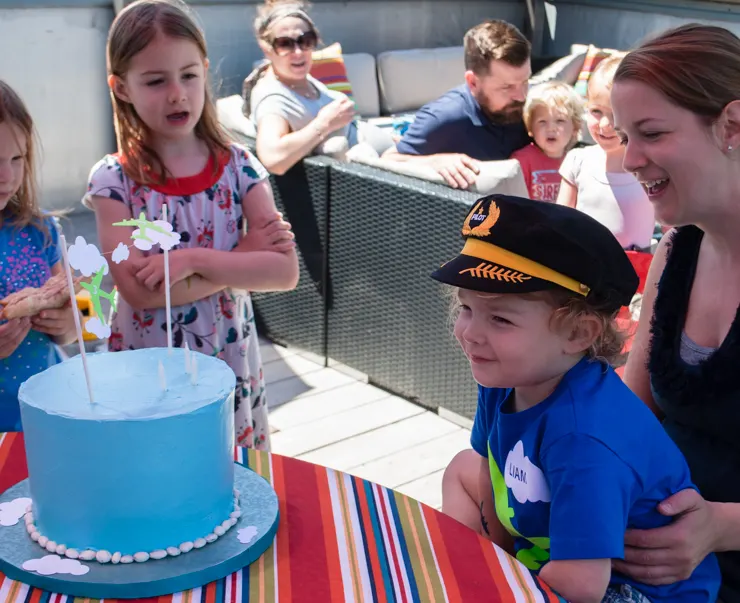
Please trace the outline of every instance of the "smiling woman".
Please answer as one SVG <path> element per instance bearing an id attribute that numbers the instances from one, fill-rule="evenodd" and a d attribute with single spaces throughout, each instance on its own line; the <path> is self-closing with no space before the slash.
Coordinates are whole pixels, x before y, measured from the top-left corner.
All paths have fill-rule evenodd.
<path id="1" fill-rule="evenodd" d="M 693 489 L 676 495 L 658 507 L 662 514 L 677 518 L 670 527 L 657 530 L 627 533 L 625 562 L 615 562 L 617 570 L 650 583 L 675 583 L 686 577 L 708 552 L 717 551 L 724 579 L 720 596 L 724 603 L 740 602 L 740 443 L 740 381 L 736 378 L 740 357 L 740 251 L 740 154 L 740 38 L 723 28 L 691 24 L 661 34 L 628 54 L 616 71 L 612 97 L 616 128 L 625 147 L 624 166 L 642 182 L 660 222 L 678 227 L 662 240 L 649 272 L 640 321 L 625 373 L 625 381 L 662 420 L 665 429 L 686 457 L 702 497 Z"/>
<path id="2" fill-rule="evenodd" d="M 259 11 L 255 24 L 255 34 L 267 60 L 266 64 L 256 69 L 245 81 L 243 92 L 245 102 L 244 111 L 257 127 L 257 154 L 264 166 L 272 173 L 282 174 L 330 138 L 339 138 L 337 145 L 347 148 L 357 144 L 357 128 L 354 122 L 355 108 L 353 102 L 344 94 L 331 91 L 310 75 L 312 53 L 319 41 L 319 34 L 303 3 L 294 1 L 268 1 Z"/>

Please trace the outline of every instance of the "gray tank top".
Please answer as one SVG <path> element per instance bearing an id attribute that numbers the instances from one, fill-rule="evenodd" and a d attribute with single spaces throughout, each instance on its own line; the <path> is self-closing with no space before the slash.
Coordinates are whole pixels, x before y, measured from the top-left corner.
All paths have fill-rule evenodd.
<path id="1" fill-rule="evenodd" d="M 707 359 L 716 351 L 716 348 L 703 346 L 696 343 L 683 331 L 681 335 L 680 348 L 679 352 L 682 360 L 688 365 L 695 366 Z"/>

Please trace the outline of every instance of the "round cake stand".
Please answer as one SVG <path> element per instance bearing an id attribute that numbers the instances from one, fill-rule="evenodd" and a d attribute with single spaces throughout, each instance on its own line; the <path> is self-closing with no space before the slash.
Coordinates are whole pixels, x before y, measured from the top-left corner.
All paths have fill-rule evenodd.
<path id="1" fill-rule="evenodd" d="M 278 526 L 279 510 L 277 495 L 267 481 L 246 467 L 235 463 L 235 487 L 239 492 L 241 515 L 236 524 L 215 542 L 176 557 L 129 564 L 101 564 L 95 561 L 81 563 L 90 569 L 84 575 L 60 574 L 45 575 L 23 569 L 24 562 L 51 554 L 31 540 L 22 517 L 16 525 L 0 527 L 0 570 L 9 578 L 47 591 L 91 599 L 118 598 L 143 598 L 160 596 L 199 587 L 237 571 L 256 561 L 272 543 Z M 9 502 L 19 498 L 30 498 L 29 483 L 26 479 L 0 495 L 0 503 Z"/>

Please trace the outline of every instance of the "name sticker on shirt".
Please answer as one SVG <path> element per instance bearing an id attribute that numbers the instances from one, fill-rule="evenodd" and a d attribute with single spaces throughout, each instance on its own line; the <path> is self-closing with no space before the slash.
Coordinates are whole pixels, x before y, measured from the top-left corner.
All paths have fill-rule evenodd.
<path id="1" fill-rule="evenodd" d="M 528 502 L 550 502 L 550 491 L 542 470 L 531 462 L 529 458 L 524 455 L 524 447 L 521 439 L 508 454 L 505 465 L 504 475 L 507 488 L 512 491 L 517 501 L 521 504 Z"/>

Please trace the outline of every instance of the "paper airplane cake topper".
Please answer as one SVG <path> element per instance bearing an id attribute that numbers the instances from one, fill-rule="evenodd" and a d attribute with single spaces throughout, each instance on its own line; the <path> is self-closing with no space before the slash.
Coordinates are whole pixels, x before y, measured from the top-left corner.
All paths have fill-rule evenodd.
<path id="1" fill-rule="evenodd" d="M 146 219 L 145 214 L 141 212 L 138 219 L 130 219 L 112 224 L 115 226 L 133 226 L 137 227 L 132 233 L 131 237 L 134 241 L 134 246 L 141 250 L 146 251 L 151 250 L 154 245 L 159 244 L 163 250 L 168 251 L 180 242 L 180 234 L 173 231 L 173 226 L 167 220 L 166 213 L 166 206 L 163 207 L 163 220 L 150 221 Z"/>

